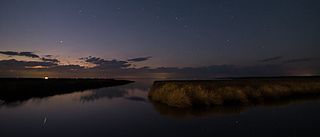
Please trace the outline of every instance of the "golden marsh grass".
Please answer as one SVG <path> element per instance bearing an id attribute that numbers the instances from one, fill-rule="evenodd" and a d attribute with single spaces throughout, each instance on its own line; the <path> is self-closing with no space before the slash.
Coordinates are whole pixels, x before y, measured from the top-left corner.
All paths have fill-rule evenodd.
<path id="1" fill-rule="evenodd" d="M 320 95 L 320 79 L 312 77 L 310 78 L 305 77 L 301 78 L 267 78 L 263 79 L 261 78 L 224 80 L 196 81 L 155 81 L 149 93 L 150 100 L 157 102 L 166 104 L 170 106 L 182 108 L 196 106 L 202 106 L 209 107 L 207 106 L 230 105 L 242 105 L 282 99 L 285 98 L 294 98 L 298 97 L 307 96 Z"/>

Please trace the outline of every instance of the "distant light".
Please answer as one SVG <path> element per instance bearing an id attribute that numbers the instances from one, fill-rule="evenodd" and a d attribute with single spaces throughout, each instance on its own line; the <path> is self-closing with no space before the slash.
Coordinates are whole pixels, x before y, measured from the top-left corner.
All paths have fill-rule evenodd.
<path id="1" fill-rule="evenodd" d="M 46 77 L 43 78 L 46 79 L 46 80 L 50 78 L 46 76 Z"/>

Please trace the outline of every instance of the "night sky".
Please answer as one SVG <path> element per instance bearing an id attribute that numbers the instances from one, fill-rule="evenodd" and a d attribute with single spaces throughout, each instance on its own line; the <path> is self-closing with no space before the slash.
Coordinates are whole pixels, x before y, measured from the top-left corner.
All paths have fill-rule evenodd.
<path id="1" fill-rule="evenodd" d="M 0 77 L 91 77 L 152 78 L 203 78 L 253 76 L 307 76 L 320 74 L 320 24 L 320 1 L 316 0 L 169 0 L 27 0 L 0 0 Z"/>

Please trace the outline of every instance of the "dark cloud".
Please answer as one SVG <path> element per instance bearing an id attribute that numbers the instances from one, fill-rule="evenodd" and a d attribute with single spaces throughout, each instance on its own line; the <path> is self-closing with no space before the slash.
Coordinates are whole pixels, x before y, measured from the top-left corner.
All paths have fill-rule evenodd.
<path id="1" fill-rule="evenodd" d="M 32 58 L 37 58 L 45 62 L 57 63 L 61 62 L 57 59 L 51 58 L 54 56 L 50 55 L 46 55 L 43 57 L 42 58 L 38 55 L 32 52 L 23 52 L 7 51 L 0 51 L 0 54 L 2 54 L 10 56 L 20 56 Z"/>
<path id="2" fill-rule="evenodd" d="M 264 62 L 262 63 L 269 62 L 279 60 L 283 58 L 282 56 L 277 56 L 275 57 L 268 58 L 264 59 L 258 61 L 260 62 Z"/>
<path id="3" fill-rule="evenodd" d="M 33 58 L 40 58 L 40 57 L 32 52 L 21 52 L 7 51 L 0 51 L 0 54 L 2 54 L 10 56 L 21 56 Z"/>
<path id="4" fill-rule="evenodd" d="M 78 71 L 79 70 L 80 71 L 86 69 L 84 67 L 77 65 L 56 65 L 58 66 L 51 67 L 50 70 L 59 71 L 71 71 L 69 70 L 74 71 Z"/>
<path id="5" fill-rule="evenodd" d="M 283 64 L 278 63 L 276 64 L 261 64 L 249 66 L 227 65 L 214 65 L 202 67 L 160 67 L 156 68 L 144 67 L 138 68 L 128 67 L 131 65 L 129 61 L 113 60 L 106 60 L 101 58 L 89 56 L 90 57 L 82 58 L 80 59 L 84 61 L 90 63 L 97 65 L 89 69 L 85 67 L 78 65 L 64 65 L 58 64 L 58 60 L 45 58 L 39 58 L 43 61 L 18 61 L 13 59 L 11 60 L 4 60 L 0 61 L 0 75 L 3 76 L 11 76 L 9 75 L 15 76 L 20 73 L 12 73 L 8 70 L 16 70 L 20 72 L 27 71 L 34 73 L 32 76 L 42 76 L 45 74 L 51 74 L 57 77 L 86 77 L 103 78 L 107 77 L 112 78 L 157 78 L 180 79 L 211 79 L 221 77 L 237 77 L 260 76 L 270 76 L 295 75 L 303 75 L 302 73 L 296 74 L 296 71 L 290 71 L 296 69 L 294 68 L 299 68 L 299 70 L 304 70 L 303 73 L 308 74 L 318 74 L 317 69 L 313 70 L 304 69 L 306 66 L 296 65 L 285 65 L 285 63 L 289 63 L 304 62 L 311 61 L 311 58 L 305 58 L 288 60 Z M 277 60 L 275 58 L 271 60 Z M 42 66 L 44 67 L 37 67 Z"/>
<path id="6" fill-rule="evenodd" d="M 147 57 L 141 57 L 129 59 L 126 61 L 133 62 L 140 62 L 148 60 L 152 58 L 153 57 L 149 56 Z"/>
<path id="7" fill-rule="evenodd" d="M 52 58 L 54 56 L 52 55 L 44 55 L 44 57 L 48 58 Z"/>
<path id="8" fill-rule="evenodd" d="M 32 52 L 20 52 L 20 55 L 33 58 L 38 58 L 40 57 Z"/>
<path id="9" fill-rule="evenodd" d="M 310 58 L 298 58 L 300 59 L 295 59 L 287 60 L 282 63 L 286 64 L 295 63 L 308 62 L 312 61 L 312 59 Z"/>
<path id="10" fill-rule="evenodd" d="M 298 58 L 294 59 L 291 59 L 282 61 L 283 64 L 290 64 L 294 63 L 309 62 L 313 60 L 314 59 L 308 58 Z M 268 58 L 264 59 L 258 61 L 260 62 L 264 62 L 262 63 L 269 62 L 280 60 L 284 58 L 281 56 L 277 56 L 275 57 Z"/>
<path id="11" fill-rule="evenodd" d="M 29 67 L 41 66 L 45 67 L 56 66 L 57 64 L 50 62 L 44 62 L 28 61 L 18 61 L 14 59 L 10 59 L 12 60 L 1 60 L 0 63 L 0 69 L 25 69 Z"/>
<path id="12" fill-rule="evenodd" d="M 183 78 L 206 79 L 210 79 L 220 77 L 232 77 L 253 76 L 270 76 L 285 75 L 287 70 L 280 65 L 261 65 L 247 66 L 225 65 L 211 65 L 213 66 L 201 67 L 197 67 L 175 68 L 173 67 L 169 68 L 164 67 L 153 69 L 150 71 L 153 73 L 167 73 L 167 78 Z"/>
<path id="13" fill-rule="evenodd" d="M 90 57 L 84 57 L 79 59 L 81 60 L 85 60 L 83 61 L 87 62 L 98 65 L 99 64 L 100 64 L 105 60 L 97 57 L 88 56 Z"/>
<path id="14" fill-rule="evenodd" d="M 127 61 L 115 60 L 106 60 L 101 58 L 89 56 L 89 57 L 84 58 L 80 58 L 86 62 L 91 63 L 97 65 L 95 68 L 98 69 L 121 69 L 129 67 L 131 64 L 130 65 Z"/>
<path id="15" fill-rule="evenodd" d="M 41 58 L 42 61 L 47 62 L 58 63 L 61 62 L 57 59 L 45 58 Z"/>

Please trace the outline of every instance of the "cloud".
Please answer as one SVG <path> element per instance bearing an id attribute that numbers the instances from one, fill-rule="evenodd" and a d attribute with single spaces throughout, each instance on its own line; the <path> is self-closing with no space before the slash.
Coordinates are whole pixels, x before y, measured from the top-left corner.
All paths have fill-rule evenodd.
<path id="1" fill-rule="evenodd" d="M 140 62 L 148 60 L 152 58 L 153 57 L 149 56 L 147 57 L 141 57 L 129 59 L 126 61 L 133 62 Z"/>
<path id="2" fill-rule="evenodd" d="M 21 56 L 33 58 L 40 58 L 40 57 L 32 52 L 21 52 L 7 51 L 0 51 L 0 54 L 2 54 L 10 56 Z"/>
<path id="3" fill-rule="evenodd" d="M 2 54 L 10 56 L 19 56 L 32 58 L 36 58 L 41 60 L 45 62 L 59 63 L 60 61 L 57 59 L 51 58 L 54 56 L 50 55 L 45 55 L 44 57 L 40 57 L 40 56 L 32 52 L 23 52 L 7 51 L 0 51 L 0 54 Z"/>
<path id="4" fill-rule="evenodd" d="M 57 59 L 45 58 L 41 58 L 42 61 L 47 62 L 58 63 L 61 62 Z"/>
<path id="5" fill-rule="evenodd" d="M 54 56 L 52 55 L 44 55 L 44 57 L 48 58 L 52 58 Z"/>
<path id="6" fill-rule="evenodd" d="M 81 58 L 79 59 L 86 61 L 84 62 L 91 63 L 97 65 L 97 66 L 93 68 L 100 69 L 121 69 L 126 68 L 132 65 L 130 64 L 126 61 L 116 60 L 106 60 L 101 58 L 90 56 L 89 57 Z"/>
<path id="7" fill-rule="evenodd" d="M 138 68 L 130 67 L 132 62 L 119 60 L 108 60 L 97 57 L 89 56 L 90 57 L 81 58 L 84 62 L 94 64 L 94 67 L 89 68 L 78 65 L 65 65 L 59 64 L 59 60 L 48 58 L 39 58 L 41 61 L 18 61 L 14 59 L 0 61 L 0 76 L 15 77 L 20 75 L 18 74 L 27 74 L 31 77 L 47 75 L 55 77 L 78 77 L 76 78 L 84 77 L 103 78 L 107 77 L 112 78 L 157 78 L 180 79 L 211 79 L 221 77 L 237 77 L 260 76 L 273 76 L 292 75 L 315 74 L 319 74 L 318 69 L 314 65 L 312 70 L 309 66 L 293 65 L 284 65 L 287 63 L 306 62 L 312 60 L 309 58 L 305 58 L 288 60 L 283 63 L 271 64 L 260 64 L 248 66 L 230 65 L 215 65 L 200 67 L 160 67 L 156 68 L 144 67 Z M 263 60 L 277 60 L 279 56 Z M 304 71 L 291 71 L 296 69 Z"/>
<path id="8" fill-rule="evenodd" d="M 0 63 L 0 69 L 24 69 L 34 67 L 41 66 L 45 67 L 56 66 L 57 64 L 50 62 L 44 62 L 28 61 L 18 61 L 14 59 L 10 59 L 12 60 L 1 60 Z"/>
<path id="9" fill-rule="evenodd" d="M 308 62 L 312 61 L 314 59 L 308 58 L 298 58 L 294 59 L 291 59 L 282 61 L 282 64 L 291 64 L 295 63 Z M 284 58 L 281 56 L 276 56 L 274 57 L 268 58 L 260 60 L 258 61 L 260 62 L 264 62 L 262 63 L 269 62 L 280 60 Z"/>
<path id="10" fill-rule="evenodd" d="M 264 62 L 262 63 L 269 62 L 279 60 L 283 58 L 282 56 L 276 56 L 274 57 L 268 58 L 260 60 L 258 61 L 260 62 Z"/>
<path id="11" fill-rule="evenodd" d="M 297 58 L 299 59 L 295 59 L 287 60 L 283 62 L 285 64 L 296 63 L 305 62 L 309 62 L 313 60 L 310 58 Z"/>
<path id="12" fill-rule="evenodd" d="M 78 71 L 85 70 L 85 68 L 81 66 L 77 65 L 56 65 L 58 66 L 51 67 L 50 70 L 57 71 L 61 71 L 59 72 L 66 71 L 71 71 L 69 70 L 73 71 L 77 71 L 80 70 Z"/>
<path id="13" fill-rule="evenodd" d="M 183 78 L 202 79 L 210 79 L 220 77 L 237 77 L 258 76 L 276 76 L 285 75 L 286 73 L 286 68 L 282 68 L 284 67 L 280 65 L 259 65 L 247 66 L 225 65 L 211 65 L 213 66 L 199 67 L 195 67 L 175 68 L 173 67 L 169 68 L 163 67 L 150 70 L 148 70 L 152 72 L 150 73 L 161 74 L 160 77 L 171 78 L 178 78 L 185 79 Z"/>

